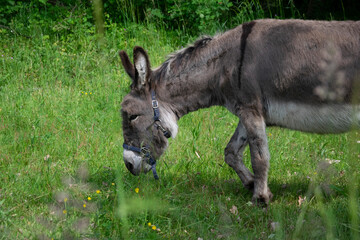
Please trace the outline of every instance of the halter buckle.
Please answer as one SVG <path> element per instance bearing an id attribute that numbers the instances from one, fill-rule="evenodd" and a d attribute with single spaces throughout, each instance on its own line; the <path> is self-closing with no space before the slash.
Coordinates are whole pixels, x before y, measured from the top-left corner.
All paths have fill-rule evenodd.
<path id="1" fill-rule="evenodd" d="M 149 158 L 150 156 L 150 149 L 146 147 L 142 147 L 141 150 L 141 152 L 140 153 L 143 158 Z"/>
<path id="2" fill-rule="evenodd" d="M 156 100 L 152 100 L 152 107 L 153 109 L 157 109 L 158 107 L 158 101 Z"/>

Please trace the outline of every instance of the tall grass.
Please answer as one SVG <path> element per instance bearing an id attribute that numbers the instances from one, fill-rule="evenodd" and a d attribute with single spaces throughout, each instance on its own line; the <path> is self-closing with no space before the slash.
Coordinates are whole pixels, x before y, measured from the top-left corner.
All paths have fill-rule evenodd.
<path id="1" fill-rule="evenodd" d="M 120 103 L 129 90 L 130 81 L 120 64 L 117 54 L 120 48 L 131 54 L 133 46 L 141 45 L 148 51 L 152 65 L 157 66 L 164 61 L 166 55 L 186 44 L 188 40 L 197 37 L 185 35 L 178 39 L 179 32 L 169 32 L 150 23 L 137 25 L 127 21 L 124 25 L 112 23 L 107 25 L 107 30 L 101 41 L 85 28 L 80 27 L 69 37 L 41 34 L 32 34 L 31 40 L 4 31 L 0 32 L 0 218 L 0 239 L 202 239 L 359 239 L 359 144 L 360 136 L 358 131 L 340 135 L 315 135 L 275 128 L 268 129 L 269 148 L 272 157 L 269 178 L 270 187 L 275 197 L 269 208 L 264 209 L 251 205 L 251 193 L 243 189 L 237 175 L 224 163 L 223 151 L 237 125 L 237 119 L 223 108 L 217 107 L 192 113 L 179 120 L 179 133 L 176 139 L 170 140 L 169 149 L 158 163 L 159 181 L 154 181 L 152 174 L 135 177 L 129 174 L 123 163 L 121 121 L 119 114 Z M 239 22 L 264 16 L 260 6 L 253 1 L 253 5 L 243 5 L 239 10 Z M 244 155 L 246 164 L 250 167 L 250 157 L 248 149 Z"/>

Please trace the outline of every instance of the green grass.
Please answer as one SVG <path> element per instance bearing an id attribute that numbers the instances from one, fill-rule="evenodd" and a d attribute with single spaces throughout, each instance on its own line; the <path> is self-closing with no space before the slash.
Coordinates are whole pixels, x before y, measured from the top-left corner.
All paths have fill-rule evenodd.
<path id="1" fill-rule="evenodd" d="M 156 29 L 151 25 L 136 25 L 116 26 L 109 29 L 104 39 L 100 41 L 89 33 L 81 32 L 69 38 L 37 35 L 30 39 L 23 39 L 4 32 L 0 34 L 0 239 L 194 239 L 359 239 L 359 145 L 360 136 L 358 132 L 339 135 L 322 135 L 308 134 L 277 128 L 267 129 L 271 157 L 271 166 L 269 174 L 269 185 L 275 197 L 267 210 L 251 205 L 251 193 L 244 189 L 236 174 L 224 163 L 223 151 L 237 125 L 237 119 L 223 108 L 216 107 L 192 113 L 179 120 L 179 133 L 176 139 L 170 140 L 169 149 L 158 163 L 159 182 L 154 180 L 152 174 L 134 177 L 125 168 L 122 157 L 122 134 L 119 110 L 122 99 L 128 92 L 130 81 L 121 66 L 117 51 L 123 49 L 130 53 L 133 46 L 140 45 L 148 51 L 153 67 L 157 66 L 165 60 L 166 55 L 186 44 L 185 40 L 193 37 L 187 36 L 180 40 L 161 29 Z M 341 161 L 330 165 L 322 164 L 326 159 Z M 245 152 L 245 163 L 250 167 L 249 150 Z M 160 230 L 151 230 L 149 222 Z M 299 197 L 304 200 L 299 207 Z"/>

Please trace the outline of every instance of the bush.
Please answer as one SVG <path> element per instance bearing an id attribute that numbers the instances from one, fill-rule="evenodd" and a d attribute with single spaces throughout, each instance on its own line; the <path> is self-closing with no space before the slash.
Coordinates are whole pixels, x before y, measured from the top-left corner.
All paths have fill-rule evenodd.
<path id="1" fill-rule="evenodd" d="M 18 35 L 29 36 L 55 35 L 62 36 L 74 33 L 79 28 L 85 28 L 89 29 L 93 27 L 93 20 L 91 7 L 87 2 L 77 1 L 58 1 L 54 0 L 50 1 L 44 0 L 16 1 L 7 0 L 4 4 L 0 6 L 0 24 L 2 24 L 1 28 L 8 30 Z"/>
<path id="2" fill-rule="evenodd" d="M 331 4 L 324 5 L 323 1 L 270 0 L 266 1 L 254 0 L 166 0 L 162 1 L 144 0 L 98 0 L 103 5 L 105 20 L 105 25 L 109 26 L 114 23 L 127 24 L 148 22 L 166 30 L 178 32 L 179 37 L 183 32 L 197 36 L 201 33 L 209 33 L 230 28 L 243 22 L 258 18 L 278 18 L 335 19 L 339 20 L 350 19 L 358 19 L 360 6 L 360 2 L 353 0 L 339 1 L 331 0 Z M 48 34 L 56 34 L 61 35 L 74 33 L 80 27 L 89 29 L 89 31 L 94 32 L 93 4 L 96 0 L 91 1 L 85 0 L 18 0 L 2 0 L 5 2 L 0 5 L 0 28 L 10 29 L 27 35 Z"/>

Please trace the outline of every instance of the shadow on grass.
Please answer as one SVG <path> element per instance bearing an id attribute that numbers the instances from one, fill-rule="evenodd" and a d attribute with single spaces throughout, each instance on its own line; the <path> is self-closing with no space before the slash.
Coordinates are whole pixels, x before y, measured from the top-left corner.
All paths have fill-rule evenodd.
<path id="1" fill-rule="evenodd" d="M 141 238 L 150 237 L 146 222 L 156 222 L 164 232 L 151 232 L 155 236 L 166 235 L 164 229 L 168 225 L 167 231 L 174 235 L 168 236 L 189 236 L 184 230 L 194 233 L 193 237 L 200 236 L 214 238 L 225 236 L 229 238 L 244 234 L 250 238 L 269 238 L 275 234 L 279 237 L 288 238 L 294 236 L 312 239 L 324 238 L 327 230 L 318 209 L 318 200 L 314 197 L 313 188 L 321 185 L 322 182 L 308 179 L 304 179 L 299 176 L 288 178 L 285 185 L 279 178 L 270 180 L 269 186 L 274 195 L 274 199 L 267 209 L 255 207 L 250 203 L 252 193 L 243 187 L 236 175 L 224 176 L 217 171 L 204 173 L 195 171 L 175 172 L 159 168 L 160 181 L 156 181 L 150 171 L 147 175 L 132 176 L 121 163 L 117 169 L 112 169 L 104 167 L 97 170 L 89 177 L 88 183 L 95 186 L 105 193 L 97 204 L 96 222 L 93 232 L 99 236 L 113 236 L 114 232 L 122 236 L 135 236 Z M 348 217 L 345 213 L 347 209 L 346 188 L 342 183 L 336 183 L 335 187 L 342 190 L 333 190 L 332 195 L 326 196 L 322 200 L 333 213 L 335 226 L 333 231 L 335 236 L 349 236 Z M 159 205 L 160 210 L 151 211 L 146 206 L 146 201 Z M 122 208 L 128 211 L 125 222 L 120 212 Z M 136 208 L 142 204 L 146 207 L 140 212 L 129 209 Z M 280 230 L 271 229 L 273 224 L 281 226 Z M 304 199 L 308 196 L 304 203 L 299 203 L 299 198 Z M 298 228 L 297 223 L 299 218 L 302 222 Z M 112 183 L 116 183 L 116 187 L 112 188 Z M 303 205 L 307 206 L 305 211 Z M 302 212 L 304 216 L 300 218 Z M 300 232 L 296 233 L 297 228 Z"/>

